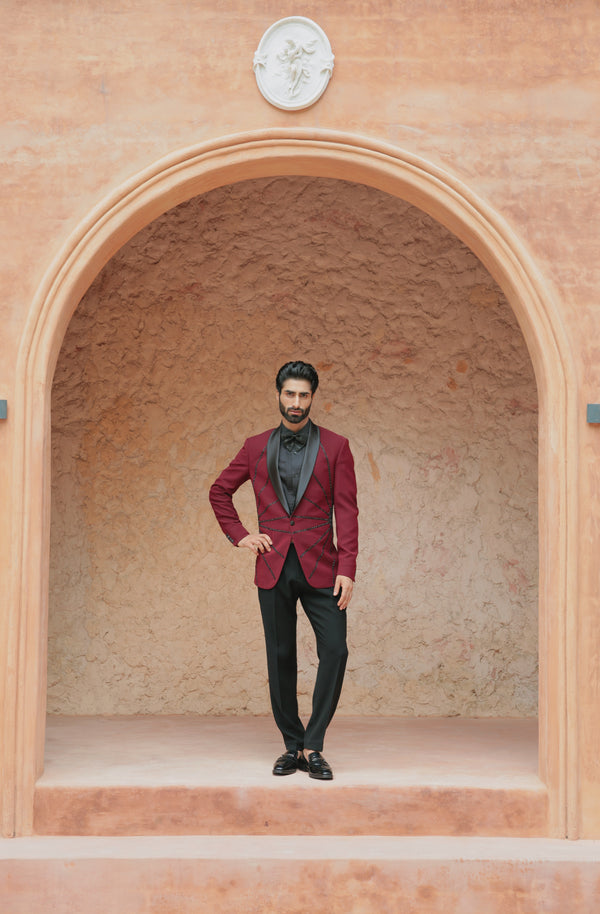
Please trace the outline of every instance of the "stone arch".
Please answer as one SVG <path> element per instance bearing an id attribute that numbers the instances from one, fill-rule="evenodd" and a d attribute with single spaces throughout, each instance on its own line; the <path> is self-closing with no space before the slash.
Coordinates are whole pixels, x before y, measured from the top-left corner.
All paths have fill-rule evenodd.
<path id="1" fill-rule="evenodd" d="M 15 476 L 19 493 L 15 510 L 13 567 L 16 593 L 12 593 L 9 655 L 18 659 L 7 679 L 5 733 L 11 735 L 6 757 L 4 829 L 9 834 L 29 834 L 32 828 L 34 784 L 43 766 L 46 681 L 50 460 L 50 395 L 54 369 L 68 323 L 83 294 L 106 262 L 139 230 L 174 205 L 216 187 L 250 178 L 296 174 L 356 181 L 405 199 L 443 224 L 473 250 L 503 290 L 520 323 L 536 374 L 539 395 L 540 587 L 539 617 L 540 623 L 540 776 L 548 787 L 550 834 L 563 835 L 576 784 L 570 784 L 568 759 L 567 703 L 576 690 L 566 680 L 570 649 L 567 596 L 575 587 L 568 574 L 574 515 L 574 487 L 570 485 L 574 421 L 568 398 L 574 388 L 570 354 L 549 290 L 518 238 L 496 213 L 456 178 L 414 155 L 358 137 L 329 132 L 280 130 L 251 133 L 217 140 L 169 155 L 122 185 L 98 205 L 72 234 L 49 268 L 33 302 L 19 353 L 17 373 Z"/>

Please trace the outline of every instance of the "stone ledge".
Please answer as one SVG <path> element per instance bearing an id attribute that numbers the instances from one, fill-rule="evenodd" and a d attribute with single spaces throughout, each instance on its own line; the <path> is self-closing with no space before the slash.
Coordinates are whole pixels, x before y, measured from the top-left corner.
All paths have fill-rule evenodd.
<path id="1" fill-rule="evenodd" d="M 106 835 L 110 836 L 207 834 L 212 835 L 430 835 L 545 836 L 548 830 L 547 793 L 541 789 L 536 791 L 417 787 L 411 788 L 345 787 L 331 790 L 319 782 L 310 793 L 300 786 L 284 792 L 276 788 L 139 788 L 37 789 L 34 810 L 34 832 L 38 835 Z"/>
<path id="2" fill-rule="evenodd" d="M 334 840 L 326 836 L 219 836 L 195 835 L 184 836 L 90 837 L 39 836 L 26 838 L 0 839 L 0 865 L 12 860 L 35 861 L 109 859 L 138 860 L 212 860 L 216 859 L 263 860 L 369 860 L 475 862 L 503 862 L 575 864 L 600 864 L 600 840 L 571 841 L 564 839 L 541 838 L 453 837 L 433 836 L 427 837 L 335 836 Z"/>
<path id="3" fill-rule="evenodd" d="M 270 767 L 281 748 L 273 723 L 268 718 L 147 718 L 53 718 L 48 723 L 46 769 L 35 788 L 34 833 L 40 835 L 417 835 L 556 836 L 549 826 L 547 789 L 537 775 L 537 722 L 514 720 L 417 719 L 338 717 L 330 729 L 326 754 L 336 773 L 333 783 L 320 783 L 300 773 L 284 778 L 273 778 Z"/>
<path id="4" fill-rule="evenodd" d="M 3 900 L 3 914 L 26 914 L 47 909 L 55 914 L 150 914 L 168 912 L 203 914 L 225 912 L 306 914 L 309 909 L 330 914 L 353 911 L 363 914 L 445 914 L 450 910 L 468 914 L 504 914 L 514 899 L 518 898 L 520 912 L 554 914 L 589 914 L 597 904 L 597 889 L 600 876 L 600 842 L 514 839 L 374 838 L 253 838 L 226 837 L 83 839 L 37 838 L 0 841 L 0 894 Z"/>

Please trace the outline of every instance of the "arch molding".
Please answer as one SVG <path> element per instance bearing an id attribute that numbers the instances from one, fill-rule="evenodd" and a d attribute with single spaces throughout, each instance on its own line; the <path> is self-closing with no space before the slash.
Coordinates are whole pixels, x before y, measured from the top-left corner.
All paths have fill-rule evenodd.
<path id="1" fill-rule="evenodd" d="M 549 288 L 520 240 L 497 212 L 454 176 L 410 153 L 360 137 L 330 132 L 280 130 L 250 133 L 217 140 L 173 153 L 124 183 L 103 200 L 74 231 L 47 270 L 30 310 L 18 357 L 16 418 L 14 529 L 8 655 L 17 661 L 7 664 L 4 734 L 4 834 L 26 835 L 32 833 L 34 784 L 42 769 L 45 722 L 50 496 L 50 397 L 55 365 L 70 318 L 89 285 L 108 260 L 137 232 L 168 209 L 216 187 L 252 178 L 294 175 L 335 178 L 368 185 L 408 201 L 442 223 L 472 249 L 502 288 L 520 323 L 536 374 L 539 399 L 539 654 L 540 658 L 539 717 L 540 776 L 548 788 L 550 836 L 576 835 L 576 733 L 566 725 L 576 716 L 567 712 L 576 695 L 574 625 L 567 608 L 575 605 L 571 555 L 576 511 L 573 462 L 576 456 L 574 410 L 569 406 L 574 388 L 571 356 Z"/>

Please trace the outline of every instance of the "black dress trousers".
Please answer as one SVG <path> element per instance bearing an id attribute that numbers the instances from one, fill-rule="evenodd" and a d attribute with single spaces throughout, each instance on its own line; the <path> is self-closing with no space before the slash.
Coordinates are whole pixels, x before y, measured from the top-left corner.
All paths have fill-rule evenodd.
<path id="1" fill-rule="evenodd" d="M 270 696 L 275 721 L 282 734 L 286 748 L 291 751 L 305 748 L 322 751 L 325 733 L 337 706 L 342 686 L 348 654 L 346 638 L 347 626 L 346 611 L 338 609 L 339 594 L 333 598 L 333 588 L 314 588 L 307 581 L 293 544 L 287 555 L 278 583 L 271 589 L 258 589 L 265 636 Z M 317 674 L 313 693 L 311 718 L 305 728 L 299 716 L 297 694 L 297 603 L 299 599 L 315 634 L 318 663 Z"/>

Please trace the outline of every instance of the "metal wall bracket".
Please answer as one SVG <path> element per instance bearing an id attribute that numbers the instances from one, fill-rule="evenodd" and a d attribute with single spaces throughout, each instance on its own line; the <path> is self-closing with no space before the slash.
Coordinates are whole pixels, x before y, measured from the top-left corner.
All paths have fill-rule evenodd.
<path id="1" fill-rule="evenodd" d="M 587 404 L 587 422 L 593 424 L 600 424 L 600 404 Z"/>

